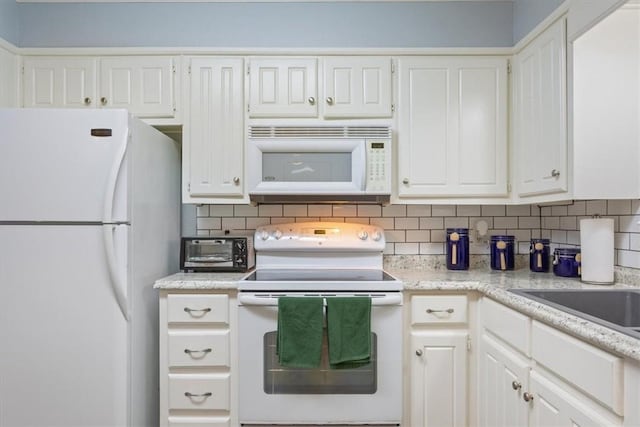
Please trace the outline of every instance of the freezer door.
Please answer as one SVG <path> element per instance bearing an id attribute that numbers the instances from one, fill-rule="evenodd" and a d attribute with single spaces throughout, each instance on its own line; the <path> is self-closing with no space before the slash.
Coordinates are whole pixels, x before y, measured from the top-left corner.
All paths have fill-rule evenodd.
<path id="1" fill-rule="evenodd" d="M 0 109 L 0 193 L 2 201 L 0 205 L 0 221 L 103 221 L 105 214 L 105 204 L 113 202 L 113 218 L 127 220 L 126 191 L 117 191 L 116 201 L 109 193 L 116 183 L 119 188 L 126 187 L 126 167 L 120 167 L 120 159 L 128 133 L 128 113 L 124 110 Z"/>
<path id="2" fill-rule="evenodd" d="M 0 226 L 0 386 L 0 426 L 23 427 L 119 427 L 128 425 L 128 402 L 130 398 L 128 375 L 129 365 L 128 326 L 115 299 L 104 259 L 103 231 L 101 226 Z M 149 403 L 153 405 L 158 396 L 149 396 Z M 157 354 L 148 354 L 149 358 L 157 358 Z"/>

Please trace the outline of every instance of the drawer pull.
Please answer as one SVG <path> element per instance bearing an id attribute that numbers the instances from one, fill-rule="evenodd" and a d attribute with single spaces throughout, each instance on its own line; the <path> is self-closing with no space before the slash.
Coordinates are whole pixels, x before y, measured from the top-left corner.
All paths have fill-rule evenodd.
<path id="1" fill-rule="evenodd" d="M 196 353 L 202 353 L 202 357 L 208 353 L 212 352 L 212 349 L 210 348 L 205 348 L 207 349 L 199 350 L 195 350 L 185 349 L 184 352 L 185 353 L 193 356 L 195 352 Z"/>
<path id="2" fill-rule="evenodd" d="M 193 315 L 197 315 L 197 313 L 201 313 L 197 316 L 202 316 L 207 313 L 210 312 L 211 312 L 211 308 L 197 309 L 192 309 L 188 307 L 185 307 L 184 310 L 186 312 Z"/>
<path id="3" fill-rule="evenodd" d="M 201 397 L 205 398 L 213 396 L 211 392 L 208 392 L 200 394 L 194 394 L 189 392 L 185 392 L 184 395 L 189 398 L 194 398 Z"/>
<path id="4" fill-rule="evenodd" d="M 440 310 L 426 309 L 426 313 L 430 314 L 437 313 L 446 313 L 450 314 L 454 313 L 454 309 L 452 308 L 451 308 L 444 310 Z"/>

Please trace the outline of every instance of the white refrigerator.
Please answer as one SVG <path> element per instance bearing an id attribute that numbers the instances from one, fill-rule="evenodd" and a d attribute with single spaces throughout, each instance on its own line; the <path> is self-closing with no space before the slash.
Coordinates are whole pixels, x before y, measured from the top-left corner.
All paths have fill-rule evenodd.
<path id="1" fill-rule="evenodd" d="M 180 151 L 176 142 L 121 110 L 0 109 L 0 427 L 120 427 L 158 426 L 158 302 L 152 286 L 156 279 L 178 271 L 180 224 Z"/>

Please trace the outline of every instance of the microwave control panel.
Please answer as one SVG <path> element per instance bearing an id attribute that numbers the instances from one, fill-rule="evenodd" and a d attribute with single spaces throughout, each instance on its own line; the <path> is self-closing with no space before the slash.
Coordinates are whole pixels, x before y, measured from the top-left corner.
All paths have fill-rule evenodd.
<path id="1" fill-rule="evenodd" d="M 390 140 L 385 139 L 381 140 L 366 140 L 366 156 L 367 160 L 366 171 L 366 180 L 365 191 L 368 193 L 390 193 L 390 183 L 391 145 Z"/>

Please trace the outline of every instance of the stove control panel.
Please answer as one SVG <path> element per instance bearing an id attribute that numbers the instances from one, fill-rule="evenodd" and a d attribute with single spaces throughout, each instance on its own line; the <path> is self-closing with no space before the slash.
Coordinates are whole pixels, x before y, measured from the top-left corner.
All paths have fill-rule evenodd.
<path id="1" fill-rule="evenodd" d="M 255 251 L 283 251 L 298 250 L 302 251 L 335 250 L 348 250 L 369 252 L 379 252 L 383 251 L 386 243 L 383 229 L 376 226 L 365 224 L 333 222 L 301 222 L 260 226 L 255 232 Z"/>

